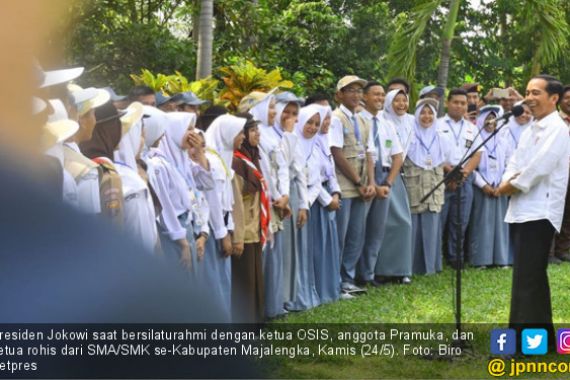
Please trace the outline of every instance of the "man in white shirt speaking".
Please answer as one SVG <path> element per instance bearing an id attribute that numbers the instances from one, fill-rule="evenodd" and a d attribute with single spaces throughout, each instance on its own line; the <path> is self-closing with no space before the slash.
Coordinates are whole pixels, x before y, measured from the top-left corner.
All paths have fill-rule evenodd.
<path id="1" fill-rule="evenodd" d="M 527 327 L 544 327 L 549 333 L 548 344 L 553 346 L 555 342 L 550 295 L 547 273 L 548 254 L 555 231 L 560 231 L 562 221 L 569 167 L 570 143 L 568 128 L 556 110 L 563 90 L 562 84 L 554 77 L 547 75 L 540 75 L 532 78 L 527 85 L 525 102 L 530 108 L 534 117 L 534 122 L 521 136 L 520 143 L 509 162 L 501 185 L 497 191 L 498 195 L 511 195 L 505 221 L 510 224 L 511 241 L 514 247 L 513 281 L 511 299 L 510 326 L 518 330 Z"/>

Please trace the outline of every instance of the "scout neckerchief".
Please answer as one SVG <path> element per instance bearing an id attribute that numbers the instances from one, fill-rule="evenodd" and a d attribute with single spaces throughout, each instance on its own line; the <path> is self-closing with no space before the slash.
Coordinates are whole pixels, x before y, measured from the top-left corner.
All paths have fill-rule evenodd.
<path id="1" fill-rule="evenodd" d="M 235 157 L 242 160 L 252 171 L 256 178 L 260 181 L 261 185 L 260 197 L 261 201 L 261 214 L 260 218 L 261 232 L 261 238 L 260 240 L 263 248 L 265 247 L 270 219 L 269 209 L 269 199 L 266 192 L 268 192 L 266 183 L 261 172 L 255 165 L 247 156 L 237 150 L 233 152 Z"/>

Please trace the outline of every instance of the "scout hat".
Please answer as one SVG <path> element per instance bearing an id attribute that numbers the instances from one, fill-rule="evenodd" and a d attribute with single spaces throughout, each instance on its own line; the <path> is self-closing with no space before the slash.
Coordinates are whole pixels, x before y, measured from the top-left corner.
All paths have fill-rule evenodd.
<path id="1" fill-rule="evenodd" d="M 247 112 L 252 108 L 263 101 L 277 90 L 277 88 L 273 88 L 272 90 L 268 92 L 254 91 L 250 93 L 243 98 L 241 100 L 238 106 L 238 112 L 242 113 Z"/>
<path id="2" fill-rule="evenodd" d="M 48 120 L 43 129 L 41 139 L 41 144 L 44 149 L 48 149 L 58 143 L 60 143 L 66 140 L 75 134 L 79 128 L 79 124 L 75 121 L 69 119 L 64 104 L 58 99 L 49 99 L 49 105 L 53 110 L 52 114 L 48 116 Z"/>
<path id="3" fill-rule="evenodd" d="M 359 76 L 351 75 L 347 75 L 349 76 L 345 76 L 338 81 L 336 89 L 339 91 L 343 89 L 345 87 L 353 83 L 357 83 L 360 84 L 363 88 L 367 83 L 367 81 L 358 77 Z"/>
<path id="4" fill-rule="evenodd" d="M 143 116 L 144 110 L 143 105 L 139 102 L 133 102 L 123 111 L 125 112 L 120 118 L 122 129 L 122 135 L 124 136 L 136 122 L 140 121 Z"/>
<path id="5" fill-rule="evenodd" d="M 78 67 L 66 69 L 62 69 L 49 71 L 44 71 L 40 66 L 39 62 L 36 61 L 34 62 L 35 72 L 36 77 L 37 75 L 38 85 L 39 88 L 43 88 L 59 84 L 65 83 L 77 78 L 83 73 L 84 69 L 83 67 Z"/>
<path id="6" fill-rule="evenodd" d="M 68 84 L 68 89 L 70 92 L 74 103 L 77 108 L 79 116 L 86 113 L 90 110 L 99 107 L 109 101 L 110 97 L 109 93 L 102 89 L 98 89 L 93 87 L 83 89 L 79 86 L 75 84 Z"/>

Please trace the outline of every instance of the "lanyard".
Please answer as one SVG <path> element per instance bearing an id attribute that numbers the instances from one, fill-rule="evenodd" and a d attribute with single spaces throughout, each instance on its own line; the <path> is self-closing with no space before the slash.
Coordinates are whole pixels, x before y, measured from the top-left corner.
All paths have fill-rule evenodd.
<path id="1" fill-rule="evenodd" d="M 459 146 L 459 141 L 462 135 L 462 133 L 464 125 L 464 119 L 461 120 L 461 127 L 458 134 L 455 133 L 455 131 L 451 125 L 451 121 L 449 120 L 450 119 L 446 120 L 454 136 L 456 144 L 456 146 Z"/>
<path id="2" fill-rule="evenodd" d="M 509 130 L 509 132 L 515 143 L 515 147 L 519 146 L 518 145 L 518 141 L 515 136 L 511 129 L 512 128 L 507 129 Z"/>
<path id="3" fill-rule="evenodd" d="M 490 158 L 496 159 L 496 157 L 495 153 L 497 148 L 496 135 L 494 135 L 493 138 L 493 148 L 492 150 L 488 150 L 488 154 Z M 488 148 L 487 145 L 488 144 L 485 144 L 486 148 Z"/>
<path id="4" fill-rule="evenodd" d="M 430 154 L 430 150 L 433 145 L 434 142 L 437 136 L 437 134 L 434 134 L 433 138 L 429 146 L 429 147 L 425 145 L 423 141 L 417 133 L 416 136 L 416 137 L 420 143 L 420 144 L 428 154 Z"/>

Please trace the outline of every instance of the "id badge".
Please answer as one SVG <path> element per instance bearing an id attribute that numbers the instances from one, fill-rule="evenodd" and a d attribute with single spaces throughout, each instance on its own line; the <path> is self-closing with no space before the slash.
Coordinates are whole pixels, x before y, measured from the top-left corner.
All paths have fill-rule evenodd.
<path id="1" fill-rule="evenodd" d="M 432 160 L 431 155 L 427 155 L 425 159 L 425 164 L 427 168 L 431 168 L 432 166 Z"/>
<path id="2" fill-rule="evenodd" d="M 466 149 L 470 149 L 473 143 L 473 140 L 471 140 L 467 139 L 465 143 L 465 147 Z"/>
<path id="3" fill-rule="evenodd" d="M 498 167 L 498 164 L 496 158 L 489 156 L 489 169 L 493 171 L 497 171 Z"/>

